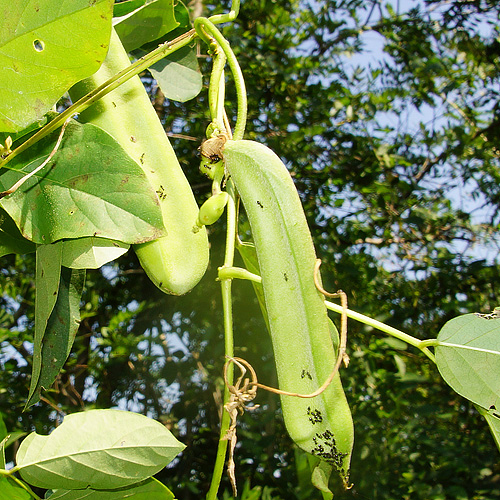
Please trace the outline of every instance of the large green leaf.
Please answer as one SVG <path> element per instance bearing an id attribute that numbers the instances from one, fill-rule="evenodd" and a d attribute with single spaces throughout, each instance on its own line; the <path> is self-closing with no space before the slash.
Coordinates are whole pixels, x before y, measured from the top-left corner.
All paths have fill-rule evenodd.
<path id="1" fill-rule="evenodd" d="M 0 5 L 0 104 L 0 131 L 17 131 L 44 115 L 71 86 L 78 81 L 93 74 L 102 64 L 107 51 L 111 27 L 113 0 L 39 0 L 35 2 L 28 0 L 15 0 L 10 2 L 4 0 Z"/>
<path id="2" fill-rule="evenodd" d="M 32 242 L 23 237 L 15 223 L 6 211 L 0 207 L 0 257 L 11 253 L 20 254 L 25 254 L 33 252 L 36 250 L 36 245 Z"/>
<path id="3" fill-rule="evenodd" d="M 91 124 L 83 125 L 73 121 L 67 127 L 60 147 L 48 165 L 30 178 L 14 193 L 2 199 L 1 204 L 19 227 L 24 237 L 37 243 L 45 244 L 66 238 L 72 239 L 88 236 L 97 236 L 130 243 L 144 242 L 162 236 L 164 229 L 162 215 L 157 195 L 140 167 L 108 133 Z M 0 175 L 0 189 L 8 189 L 27 173 L 32 171 L 48 157 L 56 139 L 54 135 L 48 139 L 40 142 L 15 158 L 7 165 L 8 169 Z"/>
<path id="4" fill-rule="evenodd" d="M 17 484 L 11 479 L 3 476 L 0 480 L 0 500 L 28 500 L 32 499 L 31 495 L 29 494 L 27 490 L 23 488 L 18 484 Z"/>
<path id="5" fill-rule="evenodd" d="M 35 338 L 32 375 L 28 399 L 26 408 L 39 401 L 41 390 L 49 388 L 62 368 L 71 350 L 80 321 L 80 302 L 85 279 L 85 269 L 70 269 L 66 267 L 60 267 L 60 277 L 56 303 L 52 309 L 44 331 L 36 328 L 36 334 L 42 338 Z M 47 311 L 42 311 L 44 319 Z M 44 247 L 48 245 L 39 246 L 39 250 Z M 38 316 L 35 321 L 39 321 Z M 53 247 L 57 245 L 49 245 Z"/>
<path id="6" fill-rule="evenodd" d="M 495 408 L 500 411 L 500 317 L 497 309 L 492 315 L 468 314 L 457 317 L 447 322 L 441 330 L 437 338 L 439 342 L 435 350 L 437 367 L 444 380 L 459 394 L 480 406 L 487 409 Z"/>
<path id="7" fill-rule="evenodd" d="M 142 482 L 125 488 L 121 488 L 117 490 L 95 490 L 91 489 L 79 490 L 57 490 L 50 496 L 50 500 L 120 500 L 124 499 L 143 500 L 174 500 L 174 495 L 168 488 L 154 478 Z"/>
<path id="8" fill-rule="evenodd" d="M 17 454 L 17 469 L 25 481 L 35 486 L 51 489 L 113 489 L 128 486 L 147 479 L 167 465 L 185 447 L 162 424 L 139 414 L 117 410 L 92 410 L 66 416 L 62 424 L 46 437 L 33 432 L 22 442 Z"/>
<path id="9" fill-rule="evenodd" d="M 143 5 L 137 6 L 137 0 L 131 0 L 135 9 L 118 18 L 114 18 L 113 23 L 125 49 L 129 52 L 140 47 L 145 44 L 158 39 L 176 28 L 180 24 L 175 20 L 174 9 L 174 0 L 155 0 L 148 2 L 143 2 Z M 127 7 L 119 3 L 121 10 Z M 122 2 L 126 4 L 130 2 Z"/>

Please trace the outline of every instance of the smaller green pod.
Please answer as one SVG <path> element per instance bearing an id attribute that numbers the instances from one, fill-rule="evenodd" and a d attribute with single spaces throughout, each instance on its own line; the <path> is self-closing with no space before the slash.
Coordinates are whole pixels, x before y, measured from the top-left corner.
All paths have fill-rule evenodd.
<path id="1" fill-rule="evenodd" d="M 220 218 L 223 213 L 228 200 L 228 192 L 221 192 L 217 194 L 212 196 L 206 200 L 200 208 L 197 221 L 198 226 L 210 225 L 216 222 Z"/>

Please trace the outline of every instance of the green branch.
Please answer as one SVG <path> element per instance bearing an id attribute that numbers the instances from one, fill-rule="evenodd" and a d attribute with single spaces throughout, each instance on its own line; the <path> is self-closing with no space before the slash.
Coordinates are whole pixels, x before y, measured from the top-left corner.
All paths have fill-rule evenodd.
<path id="1" fill-rule="evenodd" d="M 60 114 L 26 141 L 12 151 L 0 164 L 0 168 L 4 167 L 9 161 L 63 125 L 68 118 L 80 113 L 118 87 L 168 55 L 193 42 L 199 33 L 192 29 L 173 40 L 162 44 L 105 82 L 101 86 L 90 92 Z M 229 63 L 233 73 L 237 72 L 239 76 L 235 76 L 235 81 L 243 78 L 235 57 L 228 44 L 214 25 L 234 20 L 237 16 L 239 11 L 240 0 L 234 0 L 230 13 L 213 16 L 209 19 L 204 19 L 208 29 L 217 32 L 221 37 L 213 37 L 222 39 L 226 43 L 220 44 L 225 54 L 232 53 L 232 59 Z M 246 92 L 244 96 L 245 112 L 241 119 L 246 122 Z M 237 83 L 239 89 L 242 83 Z M 239 104 L 242 98 L 238 96 Z M 238 128 L 244 127 L 240 123 Z"/>
<path id="2" fill-rule="evenodd" d="M 0 168 L 5 166 L 9 161 L 22 152 L 63 125 L 66 120 L 76 114 L 80 113 L 109 93 L 133 77 L 140 73 L 166 56 L 189 44 L 195 39 L 196 35 L 195 30 L 191 30 L 169 42 L 163 43 L 156 49 L 142 57 L 132 64 L 105 82 L 94 90 L 88 93 L 42 128 L 26 141 L 11 152 L 0 164 Z"/>
<path id="3" fill-rule="evenodd" d="M 229 42 L 225 39 L 217 28 L 210 19 L 201 17 L 194 20 L 194 24 L 197 35 L 206 42 L 209 47 L 213 44 L 214 39 L 222 50 L 227 58 L 228 63 L 232 73 L 236 89 L 237 99 L 237 119 L 233 135 L 234 140 L 239 140 L 243 138 L 247 117 L 247 102 L 246 89 L 242 72 L 238 62 L 230 46 Z M 218 86 L 219 80 L 213 84 Z"/>
<path id="4" fill-rule="evenodd" d="M 397 329 L 357 312 L 348 309 L 344 311 L 348 317 L 372 327 L 407 343 L 419 349 L 435 363 L 435 355 L 426 347 L 429 345 L 428 341 L 423 341 L 409 335 Z M 342 306 L 325 300 L 326 307 L 330 310 L 342 314 L 344 310 Z"/>
<path id="5" fill-rule="evenodd" d="M 223 409 L 220 430 L 220 435 L 214 468 L 210 487 L 205 500 L 217 500 L 217 495 L 225 465 L 228 442 L 225 438 L 230 426 L 230 416 L 228 412 Z M 229 197 L 226 208 L 227 212 L 226 250 L 223 268 L 233 266 L 236 236 L 236 206 L 235 199 L 236 195 L 233 183 L 230 179 L 227 184 L 227 190 Z M 232 300 L 231 291 L 232 283 L 231 279 L 219 277 L 221 282 L 224 322 L 225 353 L 226 359 L 234 357 L 234 342 L 232 312 Z M 233 384 L 233 363 L 228 366 L 227 373 L 227 383 Z M 224 405 L 229 402 L 230 394 L 226 385 L 224 391 Z"/>

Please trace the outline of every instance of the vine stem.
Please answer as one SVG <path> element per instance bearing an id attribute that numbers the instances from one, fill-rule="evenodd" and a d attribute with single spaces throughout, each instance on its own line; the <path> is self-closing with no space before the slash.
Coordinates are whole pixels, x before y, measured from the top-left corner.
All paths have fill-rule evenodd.
<path id="1" fill-rule="evenodd" d="M 427 346 L 432 344 L 427 341 L 420 340 L 395 328 L 385 324 L 379 321 L 349 309 L 345 310 L 341 306 L 325 300 L 326 307 L 331 310 L 340 314 L 345 311 L 347 317 L 358 321 L 390 335 L 411 345 L 419 349 L 430 359 L 435 363 L 435 355 L 429 350 Z"/>
<path id="2" fill-rule="evenodd" d="M 232 73 L 236 89 L 238 110 L 237 114 L 237 118 L 233 134 L 234 140 L 241 140 L 244 134 L 247 117 L 247 100 L 246 89 L 243 75 L 236 57 L 233 52 L 229 43 L 223 36 L 211 20 L 214 16 L 209 19 L 201 17 L 194 20 L 194 24 L 196 32 L 201 39 L 211 47 L 214 39 L 224 52 Z M 211 74 L 213 79 L 214 75 L 217 79 L 214 85 L 218 87 L 222 72 L 221 69 L 217 68 L 218 75 Z"/>
<path id="3" fill-rule="evenodd" d="M 162 44 L 156 49 L 142 57 L 92 91 L 87 94 L 61 113 L 27 140 L 12 151 L 0 164 L 1 169 L 13 158 L 64 124 L 66 120 L 76 114 L 80 113 L 109 93 L 136 75 L 140 73 L 166 56 L 187 45 L 194 41 L 197 35 L 194 29 L 193 29 L 169 42 Z"/>
<path id="4" fill-rule="evenodd" d="M 225 465 L 228 443 L 226 436 L 230 426 L 230 416 L 228 412 L 223 409 L 220 428 L 220 434 L 216 458 L 210 487 L 205 500 L 217 500 L 217 495 Z M 237 217 L 236 216 L 236 194 L 234 184 L 229 179 L 226 187 L 229 197 L 226 208 L 227 212 L 227 221 L 226 244 L 225 256 L 223 268 L 233 266 L 235 249 Z M 225 354 L 226 358 L 232 358 L 234 355 L 234 342 L 232 312 L 232 298 L 231 294 L 232 284 L 232 278 L 221 278 L 221 283 L 224 323 L 224 334 Z M 233 384 L 233 367 L 231 363 L 227 370 L 226 378 L 229 384 Z M 225 384 L 224 395 L 224 405 L 228 403 L 230 396 L 227 383 Z"/>
<path id="5" fill-rule="evenodd" d="M 142 57 L 126 68 L 83 97 L 56 117 L 27 140 L 16 148 L 5 158 L 0 163 L 0 168 L 5 167 L 8 162 L 31 146 L 63 125 L 67 119 L 83 111 L 113 90 L 168 55 L 193 42 L 200 34 L 192 29 L 173 40 L 160 45 L 154 50 Z M 232 59 L 229 63 L 234 75 L 235 63 L 238 70 L 239 66 L 229 44 L 222 36 L 214 24 L 229 22 L 235 19 L 239 13 L 240 0 L 234 0 L 229 13 L 213 16 L 209 19 L 202 18 L 209 29 L 218 33 L 218 37 L 225 42 L 221 46 L 226 54 L 231 53 Z M 243 88 L 245 107 L 245 114 L 240 118 L 246 123 L 246 94 L 243 81 Z M 238 128 L 242 129 L 240 138 L 242 137 L 245 125 L 240 123 Z M 241 92 L 238 90 L 238 103 L 241 99 Z M 238 82 L 243 79 L 240 69 Z"/>

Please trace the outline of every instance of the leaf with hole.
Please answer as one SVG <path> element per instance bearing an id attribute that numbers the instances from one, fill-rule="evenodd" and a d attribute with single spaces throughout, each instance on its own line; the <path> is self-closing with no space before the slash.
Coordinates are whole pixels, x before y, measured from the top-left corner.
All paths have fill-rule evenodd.
<path id="1" fill-rule="evenodd" d="M 18 451 L 16 468 L 26 482 L 38 487 L 52 489 L 114 489 L 129 486 L 149 478 L 167 465 L 185 447 L 160 423 L 139 414 L 117 410 L 91 410 L 66 416 L 62 424 L 47 436 L 32 433 L 22 442 Z"/>
<path id="2" fill-rule="evenodd" d="M 18 131 L 44 115 L 74 83 L 94 73 L 102 63 L 107 51 L 111 27 L 113 0 L 40 0 L 33 2 L 26 0 L 20 0 L 12 2 L 2 2 L 0 9 L 0 66 L 2 70 L 0 74 L 0 131 Z"/>
<path id="3" fill-rule="evenodd" d="M 493 408 L 500 409 L 500 317 L 494 313 L 490 315 L 468 314 L 457 317 L 447 322 L 440 331 L 437 338 L 439 342 L 435 350 L 437 367 L 444 380 L 459 394 L 486 409 Z"/>
<path id="4" fill-rule="evenodd" d="M 129 243 L 139 243 L 158 238 L 164 234 L 163 218 L 157 195 L 140 166 L 126 153 L 113 137 L 95 125 L 87 124 L 83 125 L 73 121 L 67 127 L 59 149 L 47 165 L 21 185 L 17 191 L 1 200 L 1 204 L 13 219 L 25 238 L 40 244 L 49 243 L 62 239 L 71 239 L 89 236 L 97 236 Z M 49 155 L 53 148 L 58 134 L 54 133 L 49 139 L 40 141 L 27 151 L 14 158 L 0 176 L 0 190 L 10 189 L 18 180 L 41 164 Z"/>

